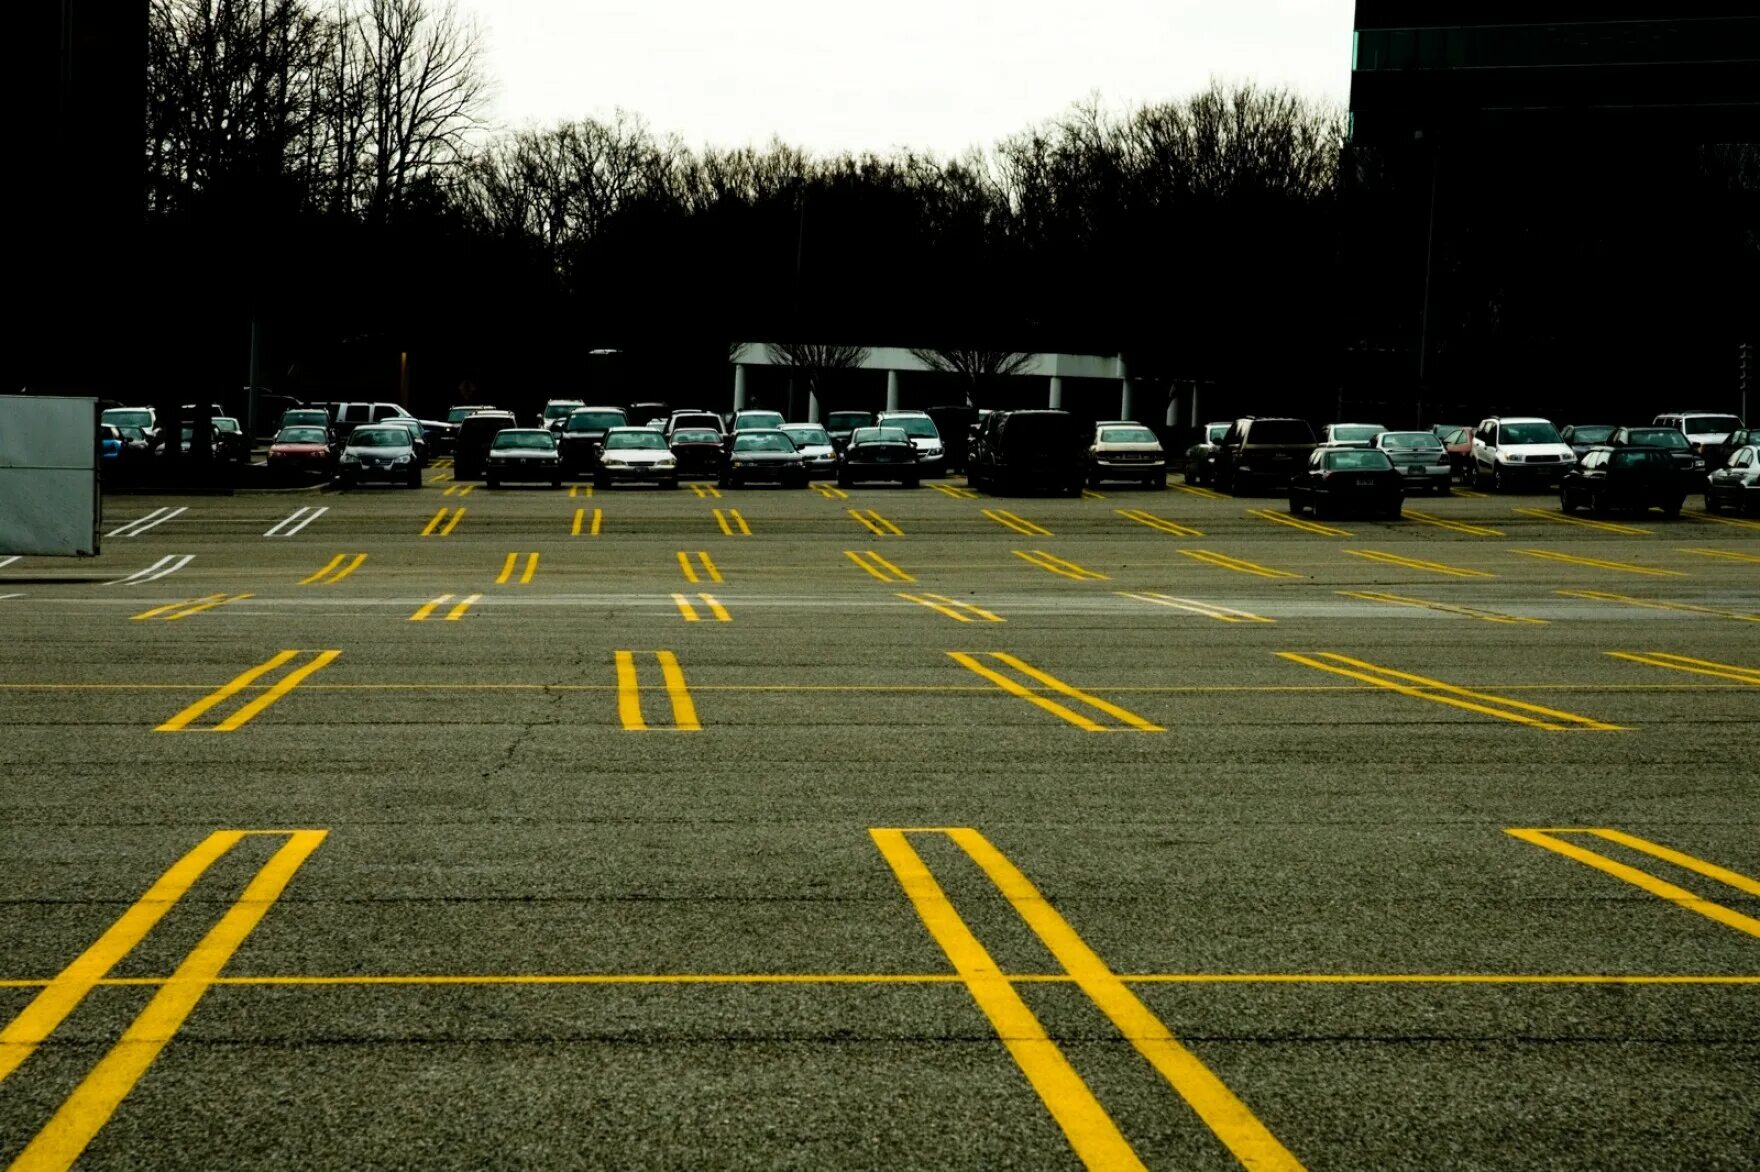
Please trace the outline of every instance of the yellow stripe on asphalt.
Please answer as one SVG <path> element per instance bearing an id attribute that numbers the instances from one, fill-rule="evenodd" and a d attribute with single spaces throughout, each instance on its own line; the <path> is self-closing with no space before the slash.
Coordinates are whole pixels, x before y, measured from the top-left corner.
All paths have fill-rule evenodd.
<path id="1" fill-rule="evenodd" d="M 845 550 L 845 555 L 855 564 L 877 580 L 885 582 L 913 583 L 916 579 L 874 551 L 861 551 Z"/>
<path id="2" fill-rule="evenodd" d="M 1338 591 L 1340 595 L 1361 600 L 1424 609 L 1482 621 L 1511 624 L 1547 625 L 1547 620 L 1492 611 L 1431 600 L 1378 592 Z"/>
<path id="3" fill-rule="evenodd" d="M 1641 664 L 1681 672 L 1702 675 L 1760 687 L 1760 669 L 1661 652 L 1639 653 L 1620 651 L 1608 652 L 1611 657 Z"/>
<path id="4" fill-rule="evenodd" d="M 1298 574 L 1234 558 L 1214 551 L 1181 549 L 1179 552 L 1183 555 L 1225 570 L 1268 578 L 1299 578 Z"/>
<path id="5" fill-rule="evenodd" d="M 1560 838 L 1561 834 L 1580 833 L 1591 834 L 1721 881 L 1751 895 L 1760 894 L 1760 885 L 1747 877 L 1648 841 L 1607 828 L 1553 829 L 1509 828 L 1506 834 L 1603 872 L 1680 907 L 1750 936 L 1760 937 L 1760 921 L 1629 865 Z"/>
<path id="6" fill-rule="evenodd" d="M 1700 510 L 1685 510 L 1685 514 L 1694 520 L 1753 530 L 1760 530 L 1760 522 L 1725 516 Z"/>
<path id="7" fill-rule="evenodd" d="M 1169 479 L 1168 486 L 1178 491 L 1203 499 L 1217 501 L 1225 501 L 1233 499 L 1226 495 L 1204 487 L 1174 482 Z"/>
<path id="8" fill-rule="evenodd" d="M 1129 520 L 1168 534 L 1185 537 L 1197 537 L 1204 536 L 1202 532 L 1174 521 L 1154 515 L 1143 510 L 1132 510 L 1120 509 L 1114 511 L 1119 515 Z"/>
<path id="9" fill-rule="evenodd" d="M 1643 599 L 1611 593 L 1588 590 L 1560 590 L 1555 592 L 1559 596 L 1592 601 L 1613 602 L 1634 607 L 1704 615 L 1746 622 L 1760 622 L 1760 613 L 1734 611 L 1692 604 L 1650 599 Z"/>
<path id="10" fill-rule="evenodd" d="M 918 595 L 900 592 L 896 596 L 935 611 L 962 623 L 977 621 L 999 623 L 1007 621 L 990 611 L 938 594 L 928 594 Z"/>
<path id="11" fill-rule="evenodd" d="M 853 508 L 846 510 L 849 515 L 864 526 L 876 536 L 903 536 L 903 531 L 895 523 L 874 510 L 859 510 Z"/>
<path id="12" fill-rule="evenodd" d="M 1760 564 L 1760 555 L 1706 548 L 1685 548 L 1681 552 L 1703 557 L 1749 563 Z"/>
<path id="13" fill-rule="evenodd" d="M 1654 531 L 1634 527 L 1582 518 L 1566 514 L 1561 511 L 1519 507 L 1511 510 L 1516 514 L 1528 517 L 1557 523 L 1573 525 L 1626 536 L 1652 536 Z"/>
<path id="14" fill-rule="evenodd" d="M 1107 575 L 1039 550 L 1029 551 L 1014 550 L 1014 555 L 1031 564 L 1055 574 L 1074 580 L 1091 581 L 1100 581 L 1109 580 Z"/>
<path id="15" fill-rule="evenodd" d="M 982 514 L 993 521 L 1022 535 L 1041 536 L 1049 536 L 1053 535 L 1050 531 L 1007 510 L 983 509 Z"/>
<path id="16" fill-rule="evenodd" d="M 1417 699 L 1458 708 L 1549 731 L 1623 731 L 1622 727 L 1579 715 L 1460 687 L 1427 677 L 1383 667 L 1337 653 L 1317 652 L 1311 656 L 1290 652 L 1277 652 L 1279 657 L 1318 670 L 1350 678 Z"/>
<path id="17" fill-rule="evenodd" d="M 731 510 L 714 509 L 713 514 L 722 534 L 730 536 L 750 536 L 752 532 L 746 521 L 738 510 Z"/>
<path id="18" fill-rule="evenodd" d="M 1195 614 L 1224 622 L 1270 624 L 1276 621 L 1268 617 L 1218 605 L 1151 592 L 1138 593 L 1118 592 L 1120 597 Z"/>
<path id="19" fill-rule="evenodd" d="M 1266 509 L 1249 509 L 1248 515 L 1256 518 L 1321 536 L 1338 537 L 1347 537 L 1353 535 L 1348 531 Z"/>
<path id="20" fill-rule="evenodd" d="M 965 500 L 978 499 L 979 494 L 967 488 L 941 483 L 932 483 L 929 487 L 951 498 Z"/>
<path id="21" fill-rule="evenodd" d="M 1436 516 L 1428 513 L 1407 508 L 1402 511 L 1404 516 L 1420 523 L 1471 536 L 1488 537 L 1499 537 L 1504 536 L 1502 531 L 1488 527 L 1473 525 Z"/>
<path id="22" fill-rule="evenodd" d="M 1014 656 L 1003 652 L 987 652 L 990 659 L 1053 691 L 1117 721 L 1131 730 L 1147 733 L 1160 733 L 1166 730 L 1129 711 L 1075 687 L 1028 664 Z M 1006 691 L 1086 731 L 1092 732 L 1125 731 L 1104 725 L 1047 698 L 979 661 L 973 653 L 949 652 L 949 656 L 962 666 Z"/>
<path id="23" fill-rule="evenodd" d="M 1513 552 L 1531 557 L 1611 571 L 1651 576 L 1686 576 L 1682 571 L 1641 566 L 1631 563 L 1592 558 L 1539 549 L 1518 549 Z"/>
<path id="24" fill-rule="evenodd" d="M 1464 568 L 1441 563 L 1410 558 L 1382 551 L 1368 550 L 1345 550 L 1348 555 L 1403 568 L 1463 578 L 1488 578 L 1496 576 L 1488 572 Z"/>

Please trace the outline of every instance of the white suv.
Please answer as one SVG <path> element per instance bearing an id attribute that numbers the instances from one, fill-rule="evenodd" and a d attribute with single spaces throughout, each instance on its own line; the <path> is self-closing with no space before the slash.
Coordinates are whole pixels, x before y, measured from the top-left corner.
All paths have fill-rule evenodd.
<path id="1" fill-rule="evenodd" d="M 919 411 L 892 411 L 879 413 L 873 426 L 897 428 L 904 430 L 918 456 L 919 474 L 932 476 L 942 471 L 945 460 L 944 446 L 935 422 L 927 413 Z"/>
<path id="2" fill-rule="evenodd" d="M 1488 486 L 1493 492 L 1538 485 L 1556 489 L 1565 472 L 1576 464 L 1576 456 L 1551 421 L 1536 417 L 1494 417 L 1483 421 L 1476 427 L 1467 468 L 1468 487 Z"/>
<path id="3" fill-rule="evenodd" d="M 1680 430 L 1686 436 L 1693 451 L 1702 456 L 1710 467 L 1719 467 L 1726 453 L 1724 449 L 1732 432 L 1743 430 L 1743 421 L 1732 415 L 1722 413 L 1689 411 L 1655 416 L 1652 426 Z"/>

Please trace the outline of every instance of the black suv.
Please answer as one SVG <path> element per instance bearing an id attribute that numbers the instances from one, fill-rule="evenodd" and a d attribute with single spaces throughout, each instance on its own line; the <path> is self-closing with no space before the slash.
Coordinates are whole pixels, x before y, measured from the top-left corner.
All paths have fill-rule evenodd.
<path id="1" fill-rule="evenodd" d="M 1561 511 L 1569 514 L 1582 505 L 1594 513 L 1620 507 L 1644 511 L 1656 506 L 1670 517 L 1679 517 L 1686 497 L 1688 474 L 1681 472 L 1671 450 L 1656 446 L 1595 447 L 1585 454 L 1580 463 L 1566 471 L 1559 486 Z"/>
<path id="2" fill-rule="evenodd" d="M 612 428 L 630 426 L 624 410 L 613 407 L 580 407 L 572 411 L 556 432 L 563 470 L 567 474 L 577 474 L 593 471 L 597 466 L 600 452 L 607 432 Z"/>
<path id="3" fill-rule="evenodd" d="M 1239 496 L 1260 485 L 1274 486 L 1280 490 L 1286 489 L 1294 475 L 1305 469 L 1317 443 L 1312 427 L 1304 420 L 1292 418 L 1266 418 L 1246 417 L 1232 424 L 1218 446 L 1214 461 L 1213 481 L 1216 486 Z"/>
<path id="4" fill-rule="evenodd" d="M 460 422 L 455 447 L 453 475 L 457 479 L 477 479 L 483 477 L 486 457 L 496 435 L 502 430 L 519 426 L 512 413 L 504 411 L 484 411 L 472 415 Z"/>
<path id="5" fill-rule="evenodd" d="M 973 486 L 1008 494 L 1040 489 L 1079 497 L 1085 485 L 1087 474 L 1087 449 L 1091 432 L 1064 410 L 1039 409 L 996 411 L 985 417 L 973 438 L 967 461 L 968 482 Z"/>

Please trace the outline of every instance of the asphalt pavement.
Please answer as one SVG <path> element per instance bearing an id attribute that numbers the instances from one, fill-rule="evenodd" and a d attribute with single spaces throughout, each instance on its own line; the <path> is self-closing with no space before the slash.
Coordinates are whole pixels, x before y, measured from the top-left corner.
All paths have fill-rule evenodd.
<path id="1" fill-rule="evenodd" d="M 0 563 L 0 1163 L 21 1169 L 618 1168 L 1742 1169 L 1760 1167 L 1760 519 L 1562 516 L 1554 497 L 1465 494 L 1410 499 L 1405 521 L 1292 519 L 1280 499 L 1106 486 L 1079 499 L 984 496 L 952 478 L 917 489 L 501 488 L 454 482 L 442 460 L 421 488 L 108 498 L 100 558 Z"/>

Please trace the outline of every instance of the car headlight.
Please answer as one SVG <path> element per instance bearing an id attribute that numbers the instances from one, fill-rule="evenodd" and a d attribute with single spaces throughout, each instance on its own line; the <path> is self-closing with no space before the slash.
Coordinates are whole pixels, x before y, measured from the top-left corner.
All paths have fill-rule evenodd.
<path id="1" fill-rule="evenodd" d="M 345 452 L 341 458 L 341 462 L 350 464 L 359 463 L 360 458 L 359 455 L 353 452 Z"/>
<path id="2" fill-rule="evenodd" d="M 1706 463 L 1703 459 L 1695 458 L 1692 462 L 1692 468 L 1695 470 L 1702 470 L 1706 467 Z"/>
<path id="3" fill-rule="evenodd" d="M 738 468 L 746 466 L 747 461 L 736 459 L 731 462 L 733 467 Z"/>
<path id="4" fill-rule="evenodd" d="M 623 466 L 627 463 L 624 458 L 613 456 L 606 456 L 602 458 L 602 463 L 608 466 Z"/>
<path id="5" fill-rule="evenodd" d="M 670 468 L 676 466 L 676 459 L 667 456 L 656 461 L 657 466 L 663 468 Z"/>
<path id="6" fill-rule="evenodd" d="M 394 463 L 400 465 L 410 463 L 414 456 L 407 455 L 401 455 L 395 458 Z"/>
<path id="7" fill-rule="evenodd" d="M 1510 463 L 1522 462 L 1523 457 L 1519 454 L 1501 452 L 1497 454 L 1496 459 L 1501 462 Z"/>

